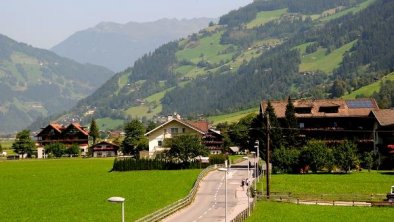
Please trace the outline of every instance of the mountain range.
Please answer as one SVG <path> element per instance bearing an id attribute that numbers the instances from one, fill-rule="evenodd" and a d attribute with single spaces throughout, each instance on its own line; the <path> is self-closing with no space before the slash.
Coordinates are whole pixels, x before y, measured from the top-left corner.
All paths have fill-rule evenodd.
<path id="1" fill-rule="evenodd" d="M 60 121 L 77 116 L 81 122 L 86 124 L 94 117 L 102 128 L 121 127 L 123 123 L 131 118 L 154 119 L 176 112 L 191 118 L 222 114 L 257 106 L 262 99 L 311 98 L 339 97 L 372 83 L 378 81 L 394 71 L 394 18 L 394 2 L 387 0 L 257 0 L 250 4 L 222 16 L 218 22 L 183 39 L 167 43 L 137 59 L 132 66 L 116 74 L 92 94 L 79 102 L 73 109 L 63 115 L 54 117 L 50 120 Z M 45 119 L 31 125 L 32 130 L 42 125 Z M 385 106 L 394 106 L 390 96 L 386 101 Z"/>
<path id="2" fill-rule="evenodd" d="M 101 85 L 111 77 L 114 73 L 108 69 L 96 65 L 86 64 L 80 64 L 70 59 L 61 57 L 50 51 L 32 47 L 26 44 L 17 42 L 3 35 L 0 35 L 0 134 L 11 133 L 25 128 L 36 119 L 57 113 L 63 112 L 73 107 L 80 99 L 84 98 L 92 93 Z"/>
<path id="3" fill-rule="evenodd" d="M 207 27 L 210 22 L 218 19 L 204 18 L 197 18 L 193 19 L 161 19 L 156 21 L 140 23 L 134 22 L 129 22 L 125 24 L 121 24 L 112 22 L 103 22 L 92 28 L 77 32 L 50 49 L 59 55 L 73 59 L 81 63 L 88 63 L 101 65 L 115 71 L 121 71 L 133 64 L 135 60 L 165 43 L 184 37 L 201 29 Z"/>

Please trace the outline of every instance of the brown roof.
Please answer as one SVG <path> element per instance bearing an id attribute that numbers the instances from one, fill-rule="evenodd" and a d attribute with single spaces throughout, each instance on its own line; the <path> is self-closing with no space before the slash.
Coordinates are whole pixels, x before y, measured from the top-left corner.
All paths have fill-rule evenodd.
<path id="1" fill-rule="evenodd" d="M 394 109 L 382 109 L 380 110 L 376 110 L 372 111 L 373 114 L 376 118 L 378 122 L 381 126 L 389 126 L 394 125 Z"/>
<path id="2" fill-rule="evenodd" d="M 293 100 L 293 104 L 295 108 L 304 108 L 311 107 L 311 113 L 296 113 L 296 117 L 357 117 L 368 116 L 371 111 L 376 110 L 380 110 L 375 100 L 371 98 L 372 99 L 357 99 L 353 100 L 335 99 L 308 100 Z M 271 104 L 274 109 L 276 114 L 278 118 L 284 118 L 287 104 L 287 100 L 282 100 L 280 101 L 271 101 Z M 327 112 L 323 112 L 319 109 L 322 107 L 338 107 L 338 112 L 332 113 Z M 263 112 L 266 110 L 267 105 L 267 101 L 262 101 L 261 105 Z"/>
<path id="3" fill-rule="evenodd" d="M 204 122 L 198 122 L 186 121 L 176 118 L 174 118 L 162 124 L 150 131 L 144 134 L 146 136 L 168 124 L 171 122 L 175 121 L 180 123 L 191 128 L 192 129 L 202 134 L 206 133 L 208 130 L 208 122 L 206 122 L 206 127 Z"/>
<path id="4" fill-rule="evenodd" d="M 209 125 L 207 121 L 201 121 L 195 122 L 191 121 L 187 121 L 187 123 L 195 127 L 196 128 L 197 128 L 204 132 L 208 132 L 209 126 Z"/>
<path id="5" fill-rule="evenodd" d="M 64 126 L 58 123 L 51 123 L 50 126 L 59 132 L 61 132 L 64 128 Z"/>

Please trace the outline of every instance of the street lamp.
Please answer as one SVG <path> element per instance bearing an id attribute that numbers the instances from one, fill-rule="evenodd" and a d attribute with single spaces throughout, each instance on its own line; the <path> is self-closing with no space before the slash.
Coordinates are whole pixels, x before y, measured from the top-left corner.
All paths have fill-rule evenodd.
<path id="1" fill-rule="evenodd" d="M 250 176 L 249 162 L 248 160 L 248 180 Z M 249 160 L 249 157 L 245 156 L 246 157 L 242 157 L 244 158 L 242 159 Z"/>
<path id="2" fill-rule="evenodd" d="M 249 182 L 246 184 L 248 184 L 247 189 L 248 207 L 248 216 L 250 216 L 250 207 L 249 192 Z M 248 162 L 248 182 L 249 180 L 249 176 L 250 178 L 249 173 L 250 175 L 249 165 L 249 161 Z M 250 158 L 246 156 L 244 157 L 243 158 L 243 159 L 247 160 L 250 160 L 248 159 Z"/>
<path id="3" fill-rule="evenodd" d="M 219 171 L 221 171 L 225 172 L 225 222 L 227 222 L 227 175 L 228 169 L 226 168 L 218 168 Z"/>
<path id="4" fill-rule="evenodd" d="M 108 202 L 117 203 L 121 203 L 122 207 L 122 222 L 126 221 L 125 220 L 124 217 L 125 219 L 124 214 L 124 204 L 125 198 L 121 197 L 111 197 L 107 199 Z"/>
<path id="5" fill-rule="evenodd" d="M 256 172 L 257 177 L 256 178 L 258 182 L 259 180 L 259 171 L 258 173 L 259 169 L 258 167 L 259 155 L 259 140 L 256 140 L 255 143 L 255 147 L 257 150 L 257 154 L 256 152 L 257 157 Z"/>
<path id="6" fill-rule="evenodd" d="M 255 189 L 256 187 L 257 174 L 256 165 L 256 153 L 257 152 L 253 151 L 250 153 L 253 154 L 254 160 L 254 169 L 255 179 L 254 181 L 255 185 Z"/>

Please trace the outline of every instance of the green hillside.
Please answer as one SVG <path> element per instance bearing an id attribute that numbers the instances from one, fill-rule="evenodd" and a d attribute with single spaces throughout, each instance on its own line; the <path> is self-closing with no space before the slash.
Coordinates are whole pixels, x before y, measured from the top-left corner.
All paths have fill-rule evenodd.
<path id="1" fill-rule="evenodd" d="M 168 43 L 145 55 L 136 61 L 132 67 L 118 74 L 89 97 L 80 101 L 74 109 L 57 120 L 76 116 L 86 123 L 92 118 L 107 120 L 112 119 L 121 122 L 128 118 L 151 119 L 155 120 L 174 112 L 190 117 L 208 117 L 213 122 L 224 121 L 230 116 L 214 117 L 226 113 L 235 113 L 255 106 L 263 99 L 282 99 L 288 96 L 295 98 L 316 98 L 334 96 L 332 88 L 334 80 L 341 80 L 346 89 L 357 88 L 370 83 L 371 80 L 394 68 L 394 43 L 389 39 L 394 33 L 394 22 L 391 15 L 394 3 L 380 0 L 334 0 L 330 1 L 318 0 L 270 0 L 266 1 L 255 1 L 249 5 L 222 16 L 218 23 L 178 41 Z M 94 113 L 86 116 L 85 113 Z"/>
<path id="2" fill-rule="evenodd" d="M 349 51 L 356 42 L 357 41 L 353 41 L 327 54 L 327 49 L 322 48 L 318 48 L 316 52 L 309 54 L 305 54 L 305 49 L 308 44 L 304 44 L 303 47 L 300 47 L 302 55 L 301 63 L 299 67 L 299 71 L 301 72 L 316 71 L 320 70 L 326 73 L 332 73 L 335 68 L 339 67 L 340 64 L 345 53 Z"/>
<path id="3" fill-rule="evenodd" d="M 287 8 L 283 9 L 281 9 L 270 11 L 264 11 L 257 13 L 256 18 L 248 23 L 247 26 L 248 29 L 253 28 L 259 26 L 261 26 L 269 22 L 279 18 L 284 14 L 287 12 Z"/>
<path id="4" fill-rule="evenodd" d="M 85 64 L 80 64 L 72 60 L 60 57 L 50 51 L 34 48 L 25 44 L 17 42 L 5 36 L 0 35 L 0 134 L 6 134 L 13 133 L 29 126 L 35 119 L 44 117 L 68 110 L 74 106 L 78 101 L 90 94 L 113 75 L 111 71 L 105 68 L 93 65 Z"/>
<path id="5" fill-rule="evenodd" d="M 381 86 L 382 83 L 388 81 L 388 80 L 393 81 L 394 81 L 394 72 L 385 76 L 381 79 L 373 83 L 362 87 L 348 94 L 343 96 L 342 98 L 347 99 L 354 99 L 357 97 L 372 97 L 372 95 L 380 90 Z"/>

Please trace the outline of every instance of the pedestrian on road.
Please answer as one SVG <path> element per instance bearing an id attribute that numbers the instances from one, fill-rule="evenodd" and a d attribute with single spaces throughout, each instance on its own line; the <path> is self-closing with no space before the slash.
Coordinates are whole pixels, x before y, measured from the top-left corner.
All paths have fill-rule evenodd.
<path id="1" fill-rule="evenodd" d="M 244 178 L 241 182 L 241 186 L 244 191 L 244 189 L 245 182 Z"/>

